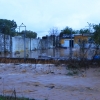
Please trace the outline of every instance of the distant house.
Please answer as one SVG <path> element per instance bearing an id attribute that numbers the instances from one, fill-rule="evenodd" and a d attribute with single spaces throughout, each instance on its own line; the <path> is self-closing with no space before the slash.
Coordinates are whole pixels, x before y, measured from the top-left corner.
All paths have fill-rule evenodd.
<path id="1" fill-rule="evenodd" d="M 79 43 L 84 40 L 85 42 L 85 48 L 88 48 L 90 44 L 90 42 L 91 36 L 94 34 L 72 34 L 72 37 L 69 33 L 69 35 L 63 35 L 65 36 L 61 37 L 59 43 L 60 41 L 60 47 L 67 48 L 68 47 L 72 47 L 79 48 L 79 46 L 80 48 Z M 94 47 L 94 44 L 91 44 L 91 47 Z"/>
<path id="2" fill-rule="evenodd" d="M 90 44 L 90 41 L 89 41 L 91 37 L 93 34 L 75 34 L 74 37 L 74 47 L 79 47 L 79 43 L 82 41 L 85 41 L 85 48 L 88 48 Z M 93 46 L 93 45 L 94 44 L 90 45 Z"/>
<path id="3" fill-rule="evenodd" d="M 88 41 L 88 36 L 85 36 L 80 34 L 76 34 L 75 36 L 74 34 L 74 43 L 78 43 L 80 40 L 84 40 Z"/>
<path id="4" fill-rule="evenodd" d="M 69 47 L 73 47 L 74 45 L 74 35 L 73 34 L 71 35 L 67 35 L 65 36 L 64 34 L 64 36 L 60 38 L 60 47 L 66 48 Z"/>

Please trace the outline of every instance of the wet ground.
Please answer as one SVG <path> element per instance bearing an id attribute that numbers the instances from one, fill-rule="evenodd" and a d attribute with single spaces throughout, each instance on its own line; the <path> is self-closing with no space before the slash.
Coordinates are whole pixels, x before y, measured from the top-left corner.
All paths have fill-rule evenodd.
<path id="1" fill-rule="evenodd" d="M 12 95 L 14 88 L 17 96 L 24 97 L 34 98 L 37 100 L 100 100 L 100 68 L 90 68 L 86 70 L 84 69 L 80 69 L 82 70 L 78 71 L 78 74 L 69 74 L 73 71 L 72 70 L 68 70 L 66 69 L 66 65 L 63 65 L 55 66 L 51 64 L 35 64 L 2 64 L 4 63 L 0 64 L 0 94 L 5 95 Z"/>

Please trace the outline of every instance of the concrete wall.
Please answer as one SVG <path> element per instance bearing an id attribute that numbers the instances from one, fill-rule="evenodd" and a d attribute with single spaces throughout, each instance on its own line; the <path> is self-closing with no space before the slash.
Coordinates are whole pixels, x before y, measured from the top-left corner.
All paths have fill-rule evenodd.
<path id="1" fill-rule="evenodd" d="M 23 52 L 24 50 L 24 38 L 20 36 L 14 36 L 16 37 L 12 37 L 12 52 L 17 52 L 15 51 Z M 38 47 L 40 39 L 31 39 L 31 42 L 29 38 L 25 38 L 26 51 L 27 49 L 29 52 L 30 48 L 31 50 L 39 49 L 39 45 Z M 31 45 L 31 48 L 30 47 Z"/>
<path id="2" fill-rule="evenodd" d="M 33 50 L 40 49 L 44 49 L 53 48 L 53 40 L 52 39 L 48 37 L 47 39 L 31 39 L 31 42 L 29 38 L 25 38 L 25 40 L 26 50 L 29 51 L 30 49 Z M 23 52 L 24 50 L 24 38 L 22 36 L 18 36 L 12 37 L 12 46 L 10 43 L 10 36 L 8 35 L 6 36 L 5 37 L 6 37 L 5 46 L 6 50 L 9 51 L 10 51 L 10 47 L 12 51 L 13 52 L 17 52 L 15 51 Z M 0 34 L 0 52 L 3 51 L 4 51 L 4 39 L 2 38 L 4 38 L 4 34 Z"/>
<path id="3" fill-rule="evenodd" d="M 9 35 L 5 35 L 5 49 L 6 51 L 10 51 L 10 36 Z M 0 52 L 4 52 L 4 34 L 0 33 Z"/>
<path id="4" fill-rule="evenodd" d="M 24 38 L 20 36 L 14 36 L 16 37 L 12 37 L 12 52 L 16 52 L 17 51 L 23 52 L 24 50 Z M 25 37 L 25 42 L 26 50 L 30 50 L 30 39 L 26 38 Z"/>
<path id="5" fill-rule="evenodd" d="M 46 49 L 53 48 L 53 40 L 52 39 L 48 37 L 49 38 L 43 39 L 42 38 L 39 42 L 39 46 L 38 44 L 39 48 L 40 49 Z"/>
<path id="6" fill-rule="evenodd" d="M 31 39 L 31 50 L 34 50 L 39 49 L 39 45 L 40 39 Z"/>

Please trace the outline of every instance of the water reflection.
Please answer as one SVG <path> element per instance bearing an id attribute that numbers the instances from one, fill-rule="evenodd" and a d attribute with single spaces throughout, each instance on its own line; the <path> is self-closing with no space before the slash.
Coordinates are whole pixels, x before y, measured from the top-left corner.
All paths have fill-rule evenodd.
<path id="1" fill-rule="evenodd" d="M 38 50 L 30 51 L 26 51 L 26 55 L 28 55 L 27 58 L 37 58 L 42 56 L 43 58 L 43 56 L 46 57 L 44 56 L 53 57 L 58 57 L 56 58 L 60 57 L 64 57 L 68 58 L 70 55 L 70 48 L 55 48 L 57 49 L 52 49 Z M 20 58 L 24 58 L 24 52 L 20 52 L 20 54 L 16 54 L 16 56 L 14 53 L 8 54 L 0 54 L 0 57 L 9 57 L 16 58 L 16 57 Z M 81 55 L 79 51 L 79 49 L 75 48 L 77 49 L 73 48 L 72 51 L 72 56 L 75 57 L 79 57 L 77 56 Z M 88 58 L 91 58 L 92 54 L 91 55 L 90 49 L 85 55 L 86 59 L 88 55 Z"/>
<path id="2" fill-rule="evenodd" d="M 39 56 L 43 56 L 56 57 L 65 57 L 69 55 L 69 49 L 59 48 L 55 49 L 50 49 L 38 50 L 30 51 L 26 51 L 26 54 L 28 54 L 28 57 L 31 58 L 38 58 Z M 20 54 L 13 54 L 15 53 L 7 54 L 3 54 L 5 53 L 0 54 L 0 57 L 20 57 L 20 58 L 24 57 L 24 52 L 20 52 Z"/>

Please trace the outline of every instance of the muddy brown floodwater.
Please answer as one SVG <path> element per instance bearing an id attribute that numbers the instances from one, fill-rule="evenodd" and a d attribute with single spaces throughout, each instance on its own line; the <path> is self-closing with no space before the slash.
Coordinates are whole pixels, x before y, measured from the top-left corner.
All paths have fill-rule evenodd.
<path id="1" fill-rule="evenodd" d="M 8 63 L 10 64 L 5 64 L 1 63 L 0 66 L 0 94 L 3 95 L 12 95 L 14 88 L 16 92 L 16 95 L 20 97 L 24 97 L 33 98 L 37 100 L 100 100 L 100 68 L 90 68 L 86 70 L 82 69 L 77 73 L 79 74 L 69 76 L 69 74 L 68 73 L 72 71 L 68 70 L 67 70 L 65 65 L 54 66 L 53 64 L 14 64 Z"/>
<path id="2" fill-rule="evenodd" d="M 27 51 L 26 49 L 26 54 L 28 54 L 28 58 L 38 58 L 39 56 L 43 56 L 56 57 L 60 57 L 69 58 L 71 53 L 70 52 L 70 48 L 57 48 L 55 49 L 49 49 L 41 50 Z M 4 54 L 0 54 L 0 57 L 13 57 L 17 58 L 15 57 L 22 58 L 24 57 L 24 51 L 22 52 L 19 53 L 21 54 L 16 54 L 16 55 L 13 53 L 9 54 L 5 54 L 4 56 Z M 90 50 L 86 49 L 85 50 L 85 55 L 83 55 L 87 58 L 88 56 L 89 60 L 93 55 L 94 49 L 88 49 Z M 72 48 L 72 57 L 79 57 L 80 53 L 78 48 Z"/>

